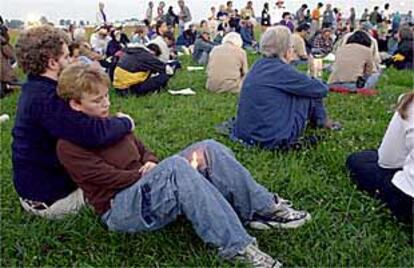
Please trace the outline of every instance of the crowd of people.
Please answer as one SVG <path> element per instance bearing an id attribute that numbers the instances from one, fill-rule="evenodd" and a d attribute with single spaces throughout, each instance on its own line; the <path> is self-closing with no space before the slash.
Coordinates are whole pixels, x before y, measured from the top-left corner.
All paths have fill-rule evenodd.
<path id="1" fill-rule="evenodd" d="M 119 96 L 137 96 L 162 90 L 181 67 L 180 58 L 183 54 L 191 55 L 195 63 L 206 66 L 207 77 L 206 88 L 213 92 L 231 92 L 240 94 L 236 118 L 224 123 L 224 131 L 230 139 L 247 147 L 256 147 L 266 150 L 299 150 L 306 146 L 318 143 L 319 137 L 302 135 L 307 127 L 342 130 L 341 124 L 329 117 L 324 102 L 330 87 L 343 87 L 352 91 L 358 88 L 374 88 L 384 69 L 390 66 L 400 69 L 413 69 L 413 25 L 410 12 L 403 22 L 399 12 L 391 12 L 388 3 L 381 12 L 377 6 L 370 15 L 366 9 L 358 21 L 355 9 L 351 7 L 349 19 L 344 19 L 340 9 L 320 3 L 311 11 L 305 3 L 294 13 L 287 11 L 282 0 L 265 4 L 259 19 L 250 0 L 239 12 L 230 1 L 218 8 L 212 6 L 210 15 L 198 24 L 193 24 L 191 12 L 183 0 L 178 0 L 179 13 L 175 14 L 172 6 L 164 13 L 165 3 L 161 1 L 156 9 L 150 1 L 144 18 L 129 37 L 121 25 L 111 25 L 102 2 L 96 15 L 98 25 L 88 41 L 85 29 L 73 27 L 63 30 L 47 25 L 32 27 L 21 32 L 15 46 L 17 62 L 28 78 L 22 87 L 13 132 L 12 157 L 15 188 L 23 208 L 31 214 L 53 219 L 77 212 L 88 203 L 109 230 L 132 233 L 158 230 L 182 215 L 188 219 L 201 239 L 216 246 L 221 256 L 230 260 L 241 260 L 258 267 L 280 267 L 281 263 L 259 249 L 256 240 L 245 229 L 297 228 L 311 219 L 309 212 L 294 209 L 291 202 L 268 190 L 256 182 L 250 173 L 235 157 L 230 149 L 213 140 L 199 142 L 161 161 L 133 132 L 135 128 L 134 120 L 126 114 L 109 115 L 109 91 L 112 87 Z M 414 189 L 413 163 L 414 145 L 411 139 L 414 119 L 414 94 L 409 92 L 400 98 L 397 111 L 391 121 L 379 150 L 354 153 L 348 159 L 346 165 L 357 186 L 385 202 L 398 220 L 412 225 Z M 312 68 L 317 59 L 334 54 L 335 61 L 325 69 L 330 73 L 328 83 L 297 70 L 297 65 L 307 65 Z M 2 62 L 12 65 L 13 53 L 6 54 L 3 49 L 14 49 L 2 33 Z M 260 57 L 249 70 L 246 53 L 260 53 Z M 2 87 L 16 80 L 14 76 L 7 78 L 2 74 Z M 262 32 L 260 40 L 256 41 L 257 30 Z"/>

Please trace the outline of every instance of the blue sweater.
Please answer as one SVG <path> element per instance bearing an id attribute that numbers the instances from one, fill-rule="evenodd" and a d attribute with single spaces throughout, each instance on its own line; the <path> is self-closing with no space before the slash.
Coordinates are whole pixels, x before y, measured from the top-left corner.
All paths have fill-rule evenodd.
<path id="1" fill-rule="evenodd" d="M 29 76 L 28 81 L 23 85 L 21 95 L 18 103 L 15 124 L 13 130 L 12 157 L 14 176 L 14 183 L 16 190 L 20 197 L 35 201 L 41 201 L 49 204 L 66 196 L 77 188 L 58 160 L 56 152 L 57 140 L 61 138 L 87 148 L 95 148 L 114 143 L 131 131 L 131 123 L 126 118 L 98 119 L 89 117 L 82 113 L 74 111 L 62 100 L 56 94 L 57 81 L 41 76 Z"/>
<path id="2" fill-rule="evenodd" d="M 248 144 L 255 145 L 270 149 L 274 148 L 284 143 L 289 143 L 297 138 L 302 131 L 309 116 L 310 101 L 313 99 L 320 99 L 326 96 L 329 88 L 322 82 L 297 71 L 295 68 L 277 58 L 262 58 L 256 62 L 246 77 L 241 90 L 237 116 L 233 135 L 237 138 L 242 140 Z"/>

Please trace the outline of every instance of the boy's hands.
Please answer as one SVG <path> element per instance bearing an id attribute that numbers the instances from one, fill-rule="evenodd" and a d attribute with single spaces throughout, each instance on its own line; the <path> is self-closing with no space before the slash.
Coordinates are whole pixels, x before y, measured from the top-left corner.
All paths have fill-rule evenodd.
<path id="1" fill-rule="evenodd" d="M 139 171 L 143 177 L 143 175 L 144 175 L 155 167 L 157 164 L 153 162 L 149 161 L 145 163 L 139 170 Z"/>
<path id="2" fill-rule="evenodd" d="M 130 120 L 132 126 L 131 127 L 131 133 L 135 128 L 135 123 L 131 116 L 127 114 L 121 112 L 117 112 L 116 115 L 116 117 L 121 118 L 126 118 Z"/>

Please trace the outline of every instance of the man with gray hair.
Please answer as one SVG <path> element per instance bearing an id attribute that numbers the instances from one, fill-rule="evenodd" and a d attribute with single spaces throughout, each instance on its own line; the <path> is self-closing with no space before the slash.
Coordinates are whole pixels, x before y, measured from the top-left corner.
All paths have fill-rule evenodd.
<path id="1" fill-rule="evenodd" d="M 249 146 L 257 146 L 267 149 L 291 149 L 301 145 L 300 138 L 309 121 L 314 127 L 324 127 L 330 129 L 341 129 L 339 124 L 328 119 L 322 99 L 328 94 L 328 86 L 321 81 L 310 77 L 305 74 L 299 72 L 289 64 L 293 55 L 290 30 L 282 25 L 266 29 L 260 43 L 260 48 L 263 58 L 259 59 L 247 75 L 242 87 L 235 126 L 231 134 L 231 138 Z"/>

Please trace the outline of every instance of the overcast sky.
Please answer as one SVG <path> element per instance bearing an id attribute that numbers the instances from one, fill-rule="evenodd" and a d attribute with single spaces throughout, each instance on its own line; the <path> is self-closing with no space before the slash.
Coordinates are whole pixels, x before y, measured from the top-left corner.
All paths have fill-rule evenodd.
<path id="1" fill-rule="evenodd" d="M 38 16 L 44 15 L 51 21 L 56 22 L 61 18 L 80 20 L 88 20 L 94 23 L 98 2 L 98 0 L 0 0 L 0 14 L 5 19 L 17 18 L 24 20 L 31 14 Z M 102 0 L 106 5 L 105 9 L 108 16 L 111 21 L 132 18 L 142 19 L 144 15 L 148 1 L 136 0 Z M 192 12 L 194 20 L 198 21 L 207 16 L 210 6 L 214 5 L 217 6 L 222 3 L 226 3 L 226 0 L 185 0 Z M 353 6 L 357 8 L 357 16 L 359 17 L 364 7 L 368 7 L 371 9 L 374 5 L 378 5 L 382 8 L 385 2 L 374 0 L 370 1 L 358 0 L 336 0 L 326 1 L 322 0 L 322 2 L 329 2 L 345 11 L 346 15 L 350 7 Z M 413 0 L 389 0 L 392 9 L 404 12 L 410 9 L 414 9 Z M 308 1 L 302 0 L 285 1 L 289 11 L 296 11 L 301 4 L 305 2 L 312 7 L 321 0 L 312 0 Z M 265 0 L 253 0 L 256 13 L 260 13 L 264 2 L 274 2 Z M 248 0 L 233 0 L 234 4 L 236 8 L 242 8 Z M 169 5 L 174 6 L 176 11 L 176 0 L 164 0 Z M 154 3 L 158 4 L 159 0 L 154 0 Z"/>

